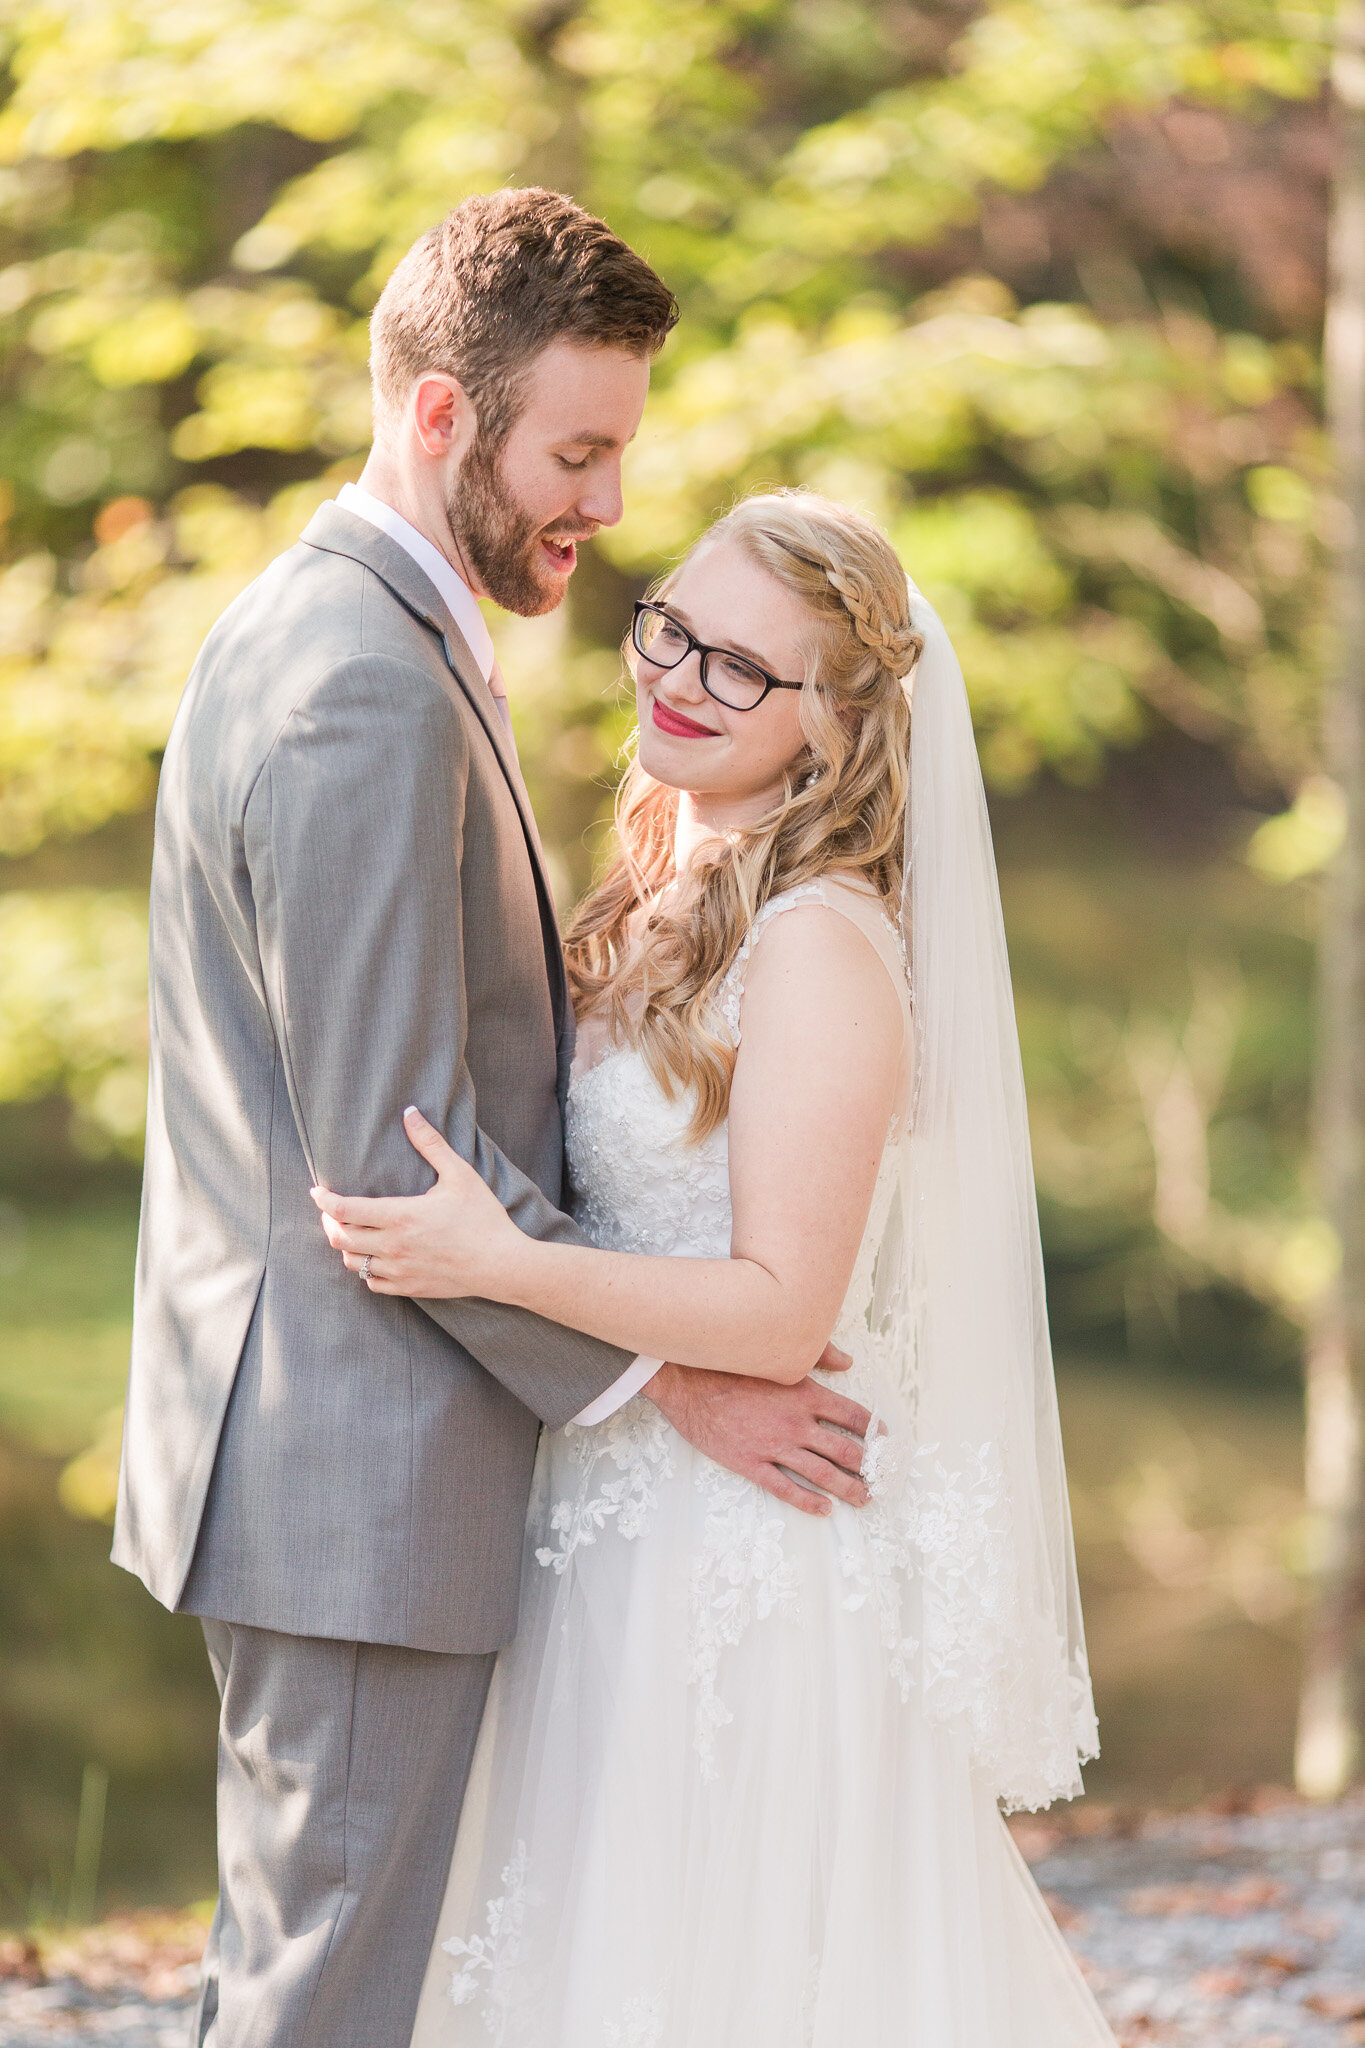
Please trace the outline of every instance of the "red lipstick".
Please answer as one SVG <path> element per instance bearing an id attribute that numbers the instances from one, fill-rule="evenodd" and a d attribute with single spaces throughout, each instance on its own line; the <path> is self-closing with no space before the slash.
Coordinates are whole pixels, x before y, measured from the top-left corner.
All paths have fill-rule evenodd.
<path id="1" fill-rule="evenodd" d="M 695 722 L 665 704 L 657 697 L 653 700 L 652 719 L 658 728 L 672 735 L 682 737 L 717 737 L 715 730 Z"/>

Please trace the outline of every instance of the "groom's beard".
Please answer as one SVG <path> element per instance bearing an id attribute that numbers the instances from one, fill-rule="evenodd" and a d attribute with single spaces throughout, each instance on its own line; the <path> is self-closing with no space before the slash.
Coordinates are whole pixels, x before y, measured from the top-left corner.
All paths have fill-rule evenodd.
<path id="1" fill-rule="evenodd" d="M 592 529 L 539 528 L 514 499 L 502 475 L 496 452 L 479 435 L 471 447 L 456 478 L 446 506 L 448 521 L 459 548 L 478 575 L 487 594 L 502 608 L 522 616 L 539 616 L 556 608 L 564 596 L 567 581 L 543 565 L 540 546 L 542 537 L 552 533 L 561 538 L 585 537 Z"/>

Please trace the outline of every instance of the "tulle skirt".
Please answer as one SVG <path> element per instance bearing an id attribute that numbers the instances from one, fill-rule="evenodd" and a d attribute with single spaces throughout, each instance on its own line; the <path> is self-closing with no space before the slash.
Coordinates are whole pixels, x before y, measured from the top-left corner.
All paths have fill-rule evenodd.
<path id="1" fill-rule="evenodd" d="M 597 1432 L 569 1430 L 542 1440 L 528 1525 L 520 1635 L 499 1661 L 412 2045 L 419 2048 L 872 2048 L 1113 2048 L 1113 2038 L 955 1731 L 928 1723 L 913 1691 L 898 1681 L 869 1571 L 867 1523 L 841 1505 L 824 1521 L 791 1511 L 705 1460 L 640 1400 L 617 1420 L 606 1456 Z"/>

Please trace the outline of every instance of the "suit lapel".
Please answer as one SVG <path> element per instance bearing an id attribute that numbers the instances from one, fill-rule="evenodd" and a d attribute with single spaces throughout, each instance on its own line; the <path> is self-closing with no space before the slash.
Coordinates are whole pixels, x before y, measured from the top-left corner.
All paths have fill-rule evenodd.
<path id="1" fill-rule="evenodd" d="M 515 799 L 536 878 L 557 1032 L 562 1040 L 569 1007 L 557 915 L 549 874 L 511 732 L 504 723 L 495 700 L 464 637 L 451 619 L 444 630 L 433 625 L 433 630 L 440 630 L 446 661 L 466 700 L 470 703 L 493 746 Z"/>
<path id="2" fill-rule="evenodd" d="M 399 602 L 434 634 L 442 647 L 446 668 L 490 741 L 517 808 L 534 873 L 540 902 L 547 964 L 558 1030 L 562 1040 L 568 1006 L 558 922 L 550 880 L 536 824 L 512 739 L 474 656 L 434 584 L 400 544 L 362 518 L 331 502 L 320 507 L 301 537 L 305 544 L 352 558 L 379 576 Z"/>

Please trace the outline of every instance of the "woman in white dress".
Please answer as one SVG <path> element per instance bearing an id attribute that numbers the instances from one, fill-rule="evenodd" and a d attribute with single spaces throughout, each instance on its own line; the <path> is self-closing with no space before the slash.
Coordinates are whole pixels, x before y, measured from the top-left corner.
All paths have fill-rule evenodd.
<path id="1" fill-rule="evenodd" d="M 962 680 L 942 630 L 874 524 L 811 493 L 774 493 L 740 502 L 636 613 L 632 637 L 641 737 L 619 802 L 616 858 L 577 916 L 566 947 L 580 1030 L 565 1126 L 575 1214 L 595 1250 L 524 1239 L 477 1176 L 414 1114 L 408 1132 L 440 1176 L 427 1196 L 385 1203 L 318 1196 L 330 1240 L 379 1292 L 501 1299 L 677 1365 L 772 1377 L 813 1366 L 832 1337 L 854 1360 L 839 1386 L 872 1409 L 863 1509 L 816 1498 L 800 1513 L 692 1450 L 643 1396 L 601 1424 L 543 1437 L 529 1511 L 519 1637 L 500 1660 L 413 2045 L 420 2048 L 1086 2048 L 1113 2040 L 1008 1836 L 999 1810 L 1074 1794 L 1095 1739 L 1056 1417 L 1018 1051 L 985 807 Z"/>

